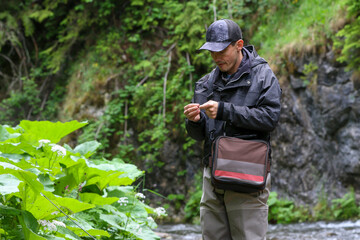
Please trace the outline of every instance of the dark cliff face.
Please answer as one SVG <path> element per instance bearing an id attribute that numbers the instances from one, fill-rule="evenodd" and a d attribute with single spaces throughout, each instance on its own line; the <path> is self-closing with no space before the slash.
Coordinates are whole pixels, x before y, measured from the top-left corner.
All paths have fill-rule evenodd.
<path id="1" fill-rule="evenodd" d="M 281 118 L 278 126 L 272 135 L 273 155 L 272 182 L 273 190 L 278 192 L 283 197 L 289 197 L 302 203 L 313 204 L 324 194 L 329 198 L 340 197 L 348 191 L 351 185 L 358 193 L 360 189 L 360 96 L 359 91 L 354 88 L 354 84 L 351 78 L 351 72 L 346 72 L 345 67 L 336 63 L 333 54 L 330 50 L 327 54 L 311 55 L 300 58 L 289 58 L 286 65 L 291 67 L 291 74 L 282 85 L 283 93 Z"/>

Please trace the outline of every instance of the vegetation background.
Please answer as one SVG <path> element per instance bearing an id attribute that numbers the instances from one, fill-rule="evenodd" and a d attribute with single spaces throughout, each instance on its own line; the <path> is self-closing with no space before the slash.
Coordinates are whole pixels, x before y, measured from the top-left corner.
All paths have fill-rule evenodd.
<path id="1" fill-rule="evenodd" d="M 195 51 L 204 43 L 206 27 L 216 19 L 231 18 L 241 26 L 245 43 L 254 45 L 260 55 L 267 60 L 277 75 L 281 84 L 288 74 L 284 64 L 289 55 L 300 55 L 322 46 L 331 46 L 340 62 L 347 64 L 349 71 L 360 74 L 360 3 L 356 0 L 244 0 L 240 1 L 224 0 L 203 1 L 197 0 L 184 1 L 167 0 L 14 0 L 0 2 L 0 123 L 15 126 L 23 119 L 34 121 L 45 120 L 54 121 L 87 120 L 90 124 L 62 140 L 71 146 L 93 140 L 101 143 L 96 157 L 116 158 L 138 166 L 150 176 L 146 181 L 150 189 L 154 187 L 154 178 L 161 173 L 165 164 L 161 157 L 166 151 L 168 141 L 175 142 L 180 146 L 183 166 L 187 164 L 187 159 L 198 157 L 195 146 L 196 142 L 188 137 L 184 127 L 183 106 L 191 100 L 195 81 L 215 67 L 208 53 Z M 189 189 L 187 193 L 167 193 L 164 201 L 167 207 L 172 207 L 189 221 L 196 219 L 201 180 L 196 174 L 189 180 L 185 171 L 179 171 L 176 177 L 180 185 L 191 180 L 194 187 Z M 275 212 L 273 222 L 288 222 L 301 220 L 302 210 L 294 211 L 292 202 L 276 200 L 275 194 L 271 203 Z M 354 208 L 355 197 L 349 194 L 350 202 Z"/>

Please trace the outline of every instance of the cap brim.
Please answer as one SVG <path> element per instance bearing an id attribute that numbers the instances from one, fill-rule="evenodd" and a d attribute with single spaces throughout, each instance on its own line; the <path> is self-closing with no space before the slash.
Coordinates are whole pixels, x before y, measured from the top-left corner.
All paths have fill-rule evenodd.
<path id="1" fill-rule="evenodd" d="M 200 48 L 198 49 L 201 50 L 207 50 L 215 52 L 219 52 L 223 50 L 230 45 L 231 42 L 207 42 Z"/>

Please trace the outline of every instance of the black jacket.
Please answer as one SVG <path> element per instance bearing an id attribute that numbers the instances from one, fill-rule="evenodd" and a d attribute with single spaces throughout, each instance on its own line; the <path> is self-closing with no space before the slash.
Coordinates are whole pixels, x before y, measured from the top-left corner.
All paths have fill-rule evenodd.
<path id="1" fill-rule="evenodd" d="M 224 131 L 227 136 L 243 136 L 241 138 L 270 140 L 270 133 L 276 126 L 279 119 L 281 104 L 281 90 L 278 81 L 276 77 L 265 60 L 258 55 L 253 46 L 247 46 L 243 48 L 244 58 L 238 70 L 235 74 L 227 83 L 223 81 L 219 67 L 215 68 L 212 72 L 204 76 L 196 83 L 194 96 L 192 101 L 201 104 L 211 100 L 219 102 L 218 112 L 215 121 L 211 119 L 201 110 L 201 119 L 197 122 L 193 122 L 187 119 L 186 126 L 188 133 L 192 138 L 199 141 L 204 140 L 204 164 L 207 164 L 207 160 L 210 155 L 212 142 L 217 136 L 224 135 Z"/>

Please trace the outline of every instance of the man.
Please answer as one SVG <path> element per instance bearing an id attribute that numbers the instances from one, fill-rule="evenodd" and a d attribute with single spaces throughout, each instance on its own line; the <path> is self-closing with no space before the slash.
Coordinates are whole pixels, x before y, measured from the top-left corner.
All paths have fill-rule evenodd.
<path id="1" fill-rule="evenodd" d="M 186 127 L 189 135 L 199 141 L 204 140 L 204 158 L 203 193 L 200 205 L 200 212 L 203 240 L 265 240 L 268 224 L 268 211 L 267 200 L 269 195 L 270 181 L 270 173 L 268 176 L 265 190 L 254 193 L 242 193 L 214 188 L 211 182 L 211 171 L 208 164 L 211 153 L 211 143 L 218 136 L 224 135 L 231 136 L 246 136 L 250 138 L 270 141 L 270 133 L 275 127 L 278 121 L 280 113 L 280 107 L 281 90 L 277 79 L 265 60 L 258 56 L 253 46 L 244 46 L 240 27 L 235 22 L 226 19 L 216 21 L 210 25 L 206 33 L 206 42 L 199 50 L 209 50 L 211 55 L 217 66 L 214 70 L 200 79 L 196 84 L 195 91 L 192 103 L 185 106 L 184 111 L 186 118 Z"/>

